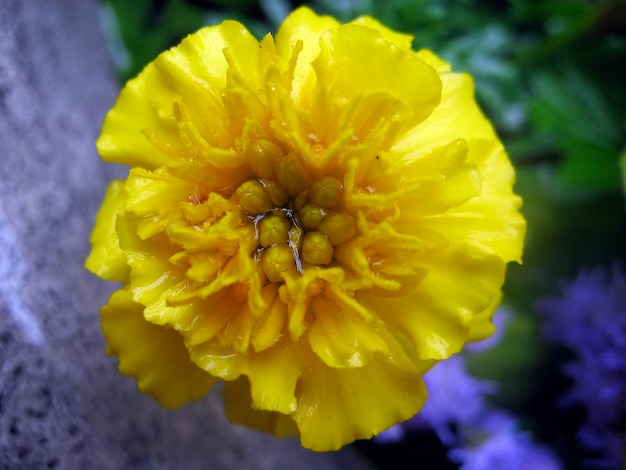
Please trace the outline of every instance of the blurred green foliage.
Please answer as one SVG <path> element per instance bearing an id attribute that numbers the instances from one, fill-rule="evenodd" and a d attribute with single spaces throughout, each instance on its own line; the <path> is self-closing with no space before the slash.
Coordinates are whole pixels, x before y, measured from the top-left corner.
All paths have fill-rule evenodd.
<path id="1" fill-rule="evenodd" d="M 510 266 L 504 298 L 513 315 L 504 339 L 497 348 L 471 361 L 471 369 L 478 375 L 496 380 L 502 387 L 497 401 L 520 411 L 536 406 L 539 398 L 549 400 L 550 380 L 544 380 L 551 370 L 554 351 L 542 341 L 534 304 L 539 296 L 555 292 L 561 282 L 574 276 L 581 268 L 626 261 L 626 212 L 624 208 L 624 189 L 626 185 L 626 0 L 384 0 L 317 0 L 306 3 L 321 13 L 329 13 L 343 21 L 369 14 L 392 28 L 414 34 L 414 48 L 430 48 L 453 65 L 454 70 L 468 72 L 475 78 L 477 98 L 500 135 L 518 172 L 517 192 L 524 198 L 524 212 L 529 225 L 523 266 Z M 200 27 L 230 18 L 241 20 L 258 37 L 275 30 L 282 19 L 297 5 L 287 0 L 134 0 L 108 0 L 101 2 L 103 23 L 113 62 L 122 82 L 135 75 L 156 55 Z M 531 414 L 529 426 L 541 432 L 540 418 Z"/>

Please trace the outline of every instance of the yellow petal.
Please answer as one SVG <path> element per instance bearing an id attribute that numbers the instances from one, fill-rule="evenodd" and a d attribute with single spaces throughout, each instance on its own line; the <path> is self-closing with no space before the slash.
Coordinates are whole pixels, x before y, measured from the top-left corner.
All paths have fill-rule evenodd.
<path id="1" fill-rule="evenodd" d="M 433 148 L 448 144 L 451 136 L 468 141 L 474 139 L 482 139 L 495 140 L 496 136 L 492 126 L 485 117 L 475 101 L 473 80 L 468 74 L 452 73 L 444 73 L 439 76 L 442 85 L 440 102 L 426 120 L 415 127 L 396 142 L 391 152 L 391 157 L 400 159 L 411 157 L 416 158 Z"/>
<path id="2" fill-rule="evenodd" d="M 236 152 L 220 152 L 215 150 L 233 147 L 236 134 L 231 118 L 237 107 L 230 109 L 224 97 L 228 95 L 232 101 L 231 89 L 227 86 L 230 81 L 238 83 L 239 89 L 247 89 L 255 96 L 260 89 L 259 69 L 259 48 L 256 40 L 242 24 L 232 21 L 225 21 L 219 25 L 205 28 L 183 40 L 180 45 L 160 55 L 154 62 L 155 72 L 146 83 L 146 89 L 156 95 L 152 100 L 158 108 L 171 113 L 173 109 L 184 144 L 193 154 L 211 160 L 211 156 L 222 154 L 227 158 L 236 159 Z M 241 128 L 241 123 L 236 127 Z"/>
<path id="3" fill-rule="evenodd" d="M 482 182 L 475 164 L 467 162 L 468 156 L 468 145 L 463 139 L 456 139 L 447 145 L 434 148 L 429 153 L 410 161 L 403 169 L 404 176 L 399 183 L 399 191 L 394 195 L 397 199 L 402 212 L 401 223 L 424 227 L 421 222 L 425 216 L 433 214 L 446 214 L 450 208 L 459 206 L 469 200 L 481 194 Z"/>
<path id="4" fill-rule="evenodd" d="M 231 352 L 246 354 L 250 346 L 259 315 L 254 312 L 251 303 L 247 297 L 248 289 L 245 284 L 235 283 L 219 290 L 203 299 L 194 298 L 187 302 L 180 303 L 172 300 L 177 298 L 176 286 L 164 291 L 157 301 L 148 306 L 145 312 L 145 316 L 148 320 L 157 324 L 168 324 L 175 328 L 183 336 L 188 347 L 195 347 L 211 341 L 226 349 L 230 348 Z M 259 323 L 264 322 L 264 317 L 260 316 Z M 257 343 L 253 343 L 256 349 Z"/>
<path id="5" fill-rule="evenodd" d="M 145 239 L 163 230 L 170 224 L 182 218 L 182 214 L 179 208 L 181 201 L 189 200 L 194 197 L 198 198 L 202 197 L 198 186 L 173 177 L 161 168 L 152 172 L 139 168 L 132 168 L 126 182 L 127 200 L 126 213 L 143 217 L 138 223 L 137 232 L 140 238 Z"/>
<path id="6" fill-rule="evenodd" d="M 492 302 L 485 310 L 474 317 L 469 324 L 470 330 L 468 336 L 468 341 L 472 342 L 481 341 L 490 337 L 496 330 L 496 328 L 492 321 L 493 316 L 499 306 L 502 299 L 502 291 L 499 295 L 495 296 Z"/>
<path id="7" fill-rule="evenodd" d="M 299 431 L 291 416 L 276 412 L 254 409 L 252 406 L 250 395 L 250 385 L 248 381 L 245 377 L 241 377 L 234 381 L 225 383 L 223 391 L 224 399 L 225 411 L 228 418 L 231 422 L 247 426 L 252 428 L 271 433 L 277 437 L 299 436 Z"/>
<path id="8" fill-rule="evenodd" d="M 182 154 L 184 150 L 183 146 L 178 141 L 178 132 L 173 118 L 165 114 L 161 115 L 151 104 L 150 100 L 146 99 L 148 92 L 145 85 L 148 76 L 154 72 L 154 64 L 149 64 L 136 78 L 128 82 L 121 92 L 114 107 L 108 113 L 104 121 L 101 134 L 97 142 L 97 148 L 102 158 L 106 161 L 152 169 L 165 165 L 170 159 L 172 154 Z M 159 140 L 164 145 L 158 146 L 147 138 L 145 132 L 149 135 L 158 135 Z"/>
<path id="9" fill-rule="evenodd" d="M 426 390 L 418 372 L 398 368 L 391 360 L 381 354 L 374 357 L 366 366 L 346 369 L 336 369 L 328 367 L 313 355 L 308 362 L 308 374 L 301 379 L 298 385 L 298 407 L 293 416 L 301 433 L 301 442 L 304 447 L 317 451 L 335 450 L 356 439 L 366 439 L 386 429 L 415 415 L 422 406 L 426 398 Z"/>
<path id="10" fill-rule="evenodd" d="M 213 340 L 208 340 L 198 344 L 187 342 L 188 347 L 191 358 L 198 366 L 214 376 L 220 377 L 228 381 L 232 381 L 243 375 L 247 375 L 251 386 L 250 393 L 252 406 L 256 409 L 280 412 L 289 414 L 295 411 L 296 405 L 296 398 L 295 394 L 296 384 L 301 372 L 302 361 L 297 344 L 282 341 L 271 347 L 257 353 L 250 351 L 238 351 L 230 346 L 223 338 L 223 334 L 229 334 L 230 324 Z M 217 312 L 206 312 L 205 317 L 221 313 Z M 233 318 L 237 316 L 230 313 L 227 317 Z M 237 333 L 238 326 L 232 327 Z"/>
<path id="11" fill-rule="evenodd" d="M 386 135 L 381 140 L 381 144 L 386 147 L 390 138 L 395 136 L 395 128 L 400 127 L 396 123 L 412 120 L 415 116 L 415 109 L 411 108 L 409 103 L 387 93 L 377 93 L 368 91 L 363 92 L 359 97 L 354 99 L 354 103 L 347 112 L 342 115 L 342 122 L 339 127 L 347 127 L 353 131 L 351 137 L 355 140 L 365 140 L 373 135 L 380 134 Z M 328 119 L 329 116 L 317 116 L 318 120 Z M 387 132 L 391 136 L 386 136 Z"/>
<path id="12" fill-rule="evenodd" d="M 92 250 L 85 263 L 85 268 L 103 279 L 123 282 L 128 278 L 129 268 L 119 243 L 118 237 L 115 230 L 117 215 L 123 213 L 126 200 L 124 189 L 124 181 L 116 180 L 109 185 L 103 202 L 96 217 L 95 225 L 90 238 Z"/>
<path id="13" fill-rule="evenodd" d="M 101 135 L 97 143 L 100 154 L 104 160 L 150 169 L 165 166 L 173 159 L 184 158 L 189 153 L 184 141 L 180 136 L 180 129 L 174 114 L 174 103 L 180 96 L 197 117 L 194 122 L 205 125 L 201 129 L 218 130 L 225 127 L 226 112 L 220 101 L 215 99 L 215 91 L 225 88 L 228 69 L 256 91 L 259 87 L 258 68 L 258 44 L 252 35 L 238 22 L 226 21 L 219 25 L 205 28 L 183 40 L 180 45 L 164 53 L 124 87 L 115 105 L 105 119 Z M 205 106 L 201 110 L 194 107 L 195 102 L 201 102 Z M 214 140 L 221 141 L 219 134 Z"/>
<path id="14" fill-rule="evenodd" d="M 231 299 L 229 307 L 230 313 L 227 325 L 220 333 L 218 340 L 221 345 L 231 348 L 232 352 L 246 354 L 248 351 L 253 328 L 255 315 L 252 312 L 247 302 L 234 299 L 231 294 Z"/>
<path id="15" fill-rule="evenodd" d="M 310 8 L 303 7 L 292 12 L 283 22 L 277 31 L 275 43 L 277 56 L 282 60 L 284 67 L 290 60 L 299 43 L 301 48 L 298 53 L 298 57 L 293 76 L 292 91 L 296 97 L 301 96 L 312 89 L 316 79 L 310 64 L 319 53 L 319 37 L 324 31 L 339 26 L 339 22 L 330 16 L 317 16 Z"/>
<path id="16" fill-rule="evenodd" d="M 257 82 L 254 74 L 258 72 L 258 55 L 254 54 L 258 47 L 258 42 L 242 24 L 235 21 L 225 21 L 217 25 L 206 27 L 187 37 L 176 47 L 164 53 L 161 57 L 185 73 L 203 80 L 214 88 L 222 88 L 226 83 L 228 72 L 236 72 L 241 73 L 243 77 L 250 77 L 251 82 Z M 188 85 L 187 81 L 183 80 L 179 88 L 183 91 Z M 225 50 L 229 51 L 227 57 Z"/>
<path id="17" fill-rule="evenodd" d="M 120 240 L 120 245 L 123 250 L 131 270 L 130 277 L 131 288 L 135 301 L 147 306 L 158 300 L 164 291 L 173 286 L 180 283 L 184 280 L 184 271 L 168 261 L 179 249 L 170 243 L 166 235 L 162 233 L 155 235 L 147 240 L 141 240 L 137 234 L 137 230 L 139 219 L 133 216 L 124 215 L 118 216 L 116 229 Z"/>
<path id="18" fill-rule="evenodd" d="M 200 226 L 192 226 L 183 222 L 169 224 L 167 234 L 173 243 L 177 244 L 190 251 L 197 252 L 204 250 L 208 252 L 216 251 L 228 256 L 234 255 L 237 251 L 240 243 L 246 246 L 251 244 L 250 239 L 254 240 L 254 227 L 239 211 L 230 211 L 218 220 L 208 220 Z"/>
<path id="19" fill-rule="evenodd" d="M 360 367 L 368 363 L 375 352 L 380 351 L 386 352 L 388 348 L 385 341 L 379 336 L 378 331 L 386 326 L 374 320 L 374 315 L 340 289 L 331 286 L 327 286 L 324 294 L 314 298 L 311 305 L 315 320 L 308 333 L 308 339 L 312 349 L 328 366 L 336 368 L 347 368 Z"/>
<path id="20" fill-rule="evenodd" d="M 194 345 L 189 345 L 189 353 L 192 361 L 199 367 L 212 375 L 228 381 L 236 380 L 245 370 L 247 358 L 245 354 L 233 351 L 231 347 L 221 345 L 216 341 L 207 341 L 200 344 Z"/>
<path id="21" fill-rule="evenodd" d="M 174 330 L 150 324 L 143 317 L 143 306 L 133 301 L 131 292 L 125 288 L 114 293 L 107 304 L 101 310 L 102 326 L 109 352 L 118 356 L 120 373 L 135 377 L 141 391 L 150 394 L 166 408 L 177 408 L 189 401 L 197 399 L 205 394 L 217 380 L 204 372 L 191 362 L 181 336 Z"/>
<path id="22" fill-rule="evenodd" d="M 519 211 L 521 204 L 521 198 L 513 193 L 512 188 L 514 177 L 513 169 L 500 144 L 494 141 L 477 140 L 469 142 L 469 150 L 468 161 L 475 164 L 481 183 L 480 195 L 471 199 L 460 206 L 452 208 L 446 213 L 423 218 L 419 224 L 423 227 L 436 231 L 456 246 L 464 246 L 471 254 L 478 256 L 482 253 L 498 256 L 505 261 L 520 261 L 526 229 L 526 223 Z"/>
<path id="23" fill-rule="evenodd" d="M 359 299 L 375 311 L 386 324 L 408 338 L 420 359 L 446 359 L 461 349 L 468 336 L 472 319 L 491 305 L 495 297 L 499 296 L 504 274 L 504 263 L 496 257 L 473 258 L 463 253 L 448 250 L 441 253 L 433 254 L 426 258 L 428 275 L 410 296 L 402 298 L 380 297 L 363 292 L 358 295 Z"/>
<path id="24" fill-rule="evenodd" d="M 427 49 L 422 49 L 415 53 L 419 58 L 428 64 L 436 70 L 441 74 L 447 73 L 451 72 L 451 65 L 443 60 L 431 51 Z"/>
<path id="25" fill-rule="evenodd" d="M 403 33 L 390 29 L 374 18 L 367 16 L 362 16 L 350 22 L 350 24 L 354 24 L 364 26 L 375 30 L 386 40 L 405 50 L 411 50 L 413 39 L 412 35 Z"/>
<path id="26" fill-rule="evenodd" d="M 313 65 L 319 83 L 331 90 L 333 94 L 341 99 L 347 99 L 362 94 L 385 91 L 390 97 L 398 99 L 407 104 L 413 114 L 407 126 L 413 126 L 427 118 L 439 103 L 441 92 L 441 81 L 435 70 L 413 54 L 383 40 L 379 33 L 372 29 L 354 24 L 348 24 L 326 32 L 321 36 L 319 57 L 314 60 Z M 389 117 L 382 115 L 381 120 Z"/>
<path id="27" fill-rule="evenodd" d="M 290 414 L 296 410 L 296 384 L 301 374 L 302 359 L 299 354 L 299 349 L 298 345 L 283 341 L 271 348 L 259 353 L 249 355 L 249 359 L 244 372 L 248 376 L 251 386 L 251 395 L 253 408 Z"/>
<path id="28" fill-rule="evenodd" d="M 271 284 L 263 288 L 263 292 L 268 308 L 264 315 L 256 321 L 251 342 L 256 352 L 260 352 L 274 345 L 283 336 L 288 317 L 287 306 L 280 298 L 277 294 L 278 288 L 275 284 Z"/>
<path id="29" fill-rule="evenodd" d="M 161 316 L 167 319 L 183 336 L 189 348 L 213 340 L 225 328 L 229 327 L 231 317 L 238 315 L 239 311 L 245 308 L 245 305 L 235 301 L 227 290 L 223 290 L 201 301 L 197 301 L 179 306 L 182 312 L 177 308 L 162 309 L 153 308 L 149 310 L 164 312 Z"/>
<path id="30" fill-rule="evenodd" d="M 491 125 L 483 115 L 474 98 L 473 80 L 467 74 L 441 74 L 443 84 L 442 101 L 430 117 L 398 141 L 390 153 L 391 158 L 406 159 L 418 159 L 434 147 L 448 144 L 451 133 L 467 142 L 468 148 L 467 162 L 475 165 L 481 182 L 481 195 L 443 215 L 424 221 L 423 226 L 438 232 L 451 241 L 466 245 L 476 255 L 480 252 L 501 256 L 506 261 L 520 261 L 526 225 L 519 211 L 521 199 L 513 193 L 514 173 L 512 165 L 497 138 Z"/>
<path id="31" fill-rule="evenodd" d="M 225 87 L 229 73 L 240 72 L 246 77 L 252 77 L 253 83 L 259 80 L 252 76 L 258 71 L 258 55 L 253 54 L 258 47 L 258 42 L 241 23 L 233 21 L 225 21 L 218 25 L 206 27 L 187 37 L 177 46 L 161 54 L 154 62 L 158 73 L 155 79 L 160 81 L 151 84 L 159 87 L 164 97 L 168 96 L 171 101 L 176 95 L 184 97 L 194 88 L 189 85 L 194 82 L 205 88 L 210 94 Z M 213 119 L 210 115 L 202 119 Z"/>

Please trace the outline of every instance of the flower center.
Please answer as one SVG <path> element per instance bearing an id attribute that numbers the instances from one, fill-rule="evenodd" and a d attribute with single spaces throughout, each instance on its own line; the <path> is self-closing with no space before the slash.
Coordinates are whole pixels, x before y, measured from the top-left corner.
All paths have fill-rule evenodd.
<path id="1" fill-rule="evenodd" d="M 336 246 L 349 240 L 356 234 L 356 225 L 353 218 L 346 212 L 341 210 L 343 191 L 343 183 L 332 176 L 323 176 L 302 189 L 301 182 L 307 180 L 295 165 L 288 163 L 282 165 L 284 172 L 279 172 L 278 179 L 260 178 L 247 180 L 236 189 L 235 195 L 242 210 L 254 223 L 258 244 L 256 255 L 264 274 L 270 282 L 282 282 L 286 276 L 292 276 L 312 266 L 326 266 L 332 264 Z"/>

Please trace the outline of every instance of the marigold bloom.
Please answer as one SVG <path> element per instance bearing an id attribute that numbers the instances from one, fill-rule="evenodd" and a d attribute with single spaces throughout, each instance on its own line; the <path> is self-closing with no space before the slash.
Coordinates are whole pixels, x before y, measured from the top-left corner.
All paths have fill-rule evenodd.
<path id="1" fill-rule="evenodd" d="M 506 262 L 520 259 L 525 223 L 518 211 L 521 201 L 512 191 L 514 172 L 504 150 L 474 101 L 471 77 L 450 72 L 450 67 L 429 51 L 412 51 L 411 37 L 394 32 L 368 17 L 344 25 L 301 7 L 285 20 L 275 37 L 268 35 L 259 42 L 239 23 L 230 21 L 200 30 L 160 56 L 126 86 L 106 118 L 97 145 L 103 160 L 132 166 L 126 181 L 113 181 L 97 218 L 87 268 L 101 277 L 124 283 L 100 313 L 110 352 L 119 356 L 121 372 L 137 377 L 139 388 L 172 409 L 204 394 L 219 379 L 223 379 L 226 411 L 231 420 L 282 435 L 299 435 L 304 446 L 318 451 L 335 449 L 358 438 L 367 438 L 417 413 L 426 397 L 421 375 L 433 365 L 459 351 L 465 342 L 491 334 L 490 317 L 499 300 Z"/>

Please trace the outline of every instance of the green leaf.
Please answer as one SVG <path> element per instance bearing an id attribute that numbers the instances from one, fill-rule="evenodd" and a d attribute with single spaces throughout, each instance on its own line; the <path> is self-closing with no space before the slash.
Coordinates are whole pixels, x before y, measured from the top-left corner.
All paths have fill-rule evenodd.
<path id="1" fill-rule="evenodd" d="M 533 77 L 532 86 L 535 97 L 530 109 L 530 116 L 536 132 L 551 135 L 555 141 L 556 149 L 562 156 L 562 162 L 559 167 L 556 182 L 564 188 L 585 191 L 619 191 L 620 183 L 617 162 L 618 151 L 622 143 L 622 133 L 616 113 L 600 90 L 598 86 L 573 65 L 568 65 L 557 72 L 549 70 L 542 70 Z"/>
<path id="2" fill-rule="evenodd" d="M 624 150 L 621 155 L 619 160 L 621 176 L 622 189 L 626 197 L 626 150 Z"/>

